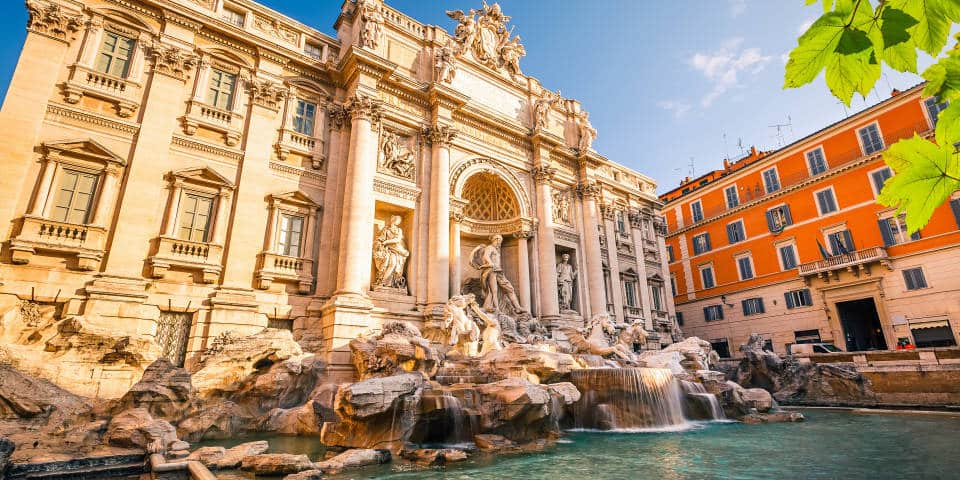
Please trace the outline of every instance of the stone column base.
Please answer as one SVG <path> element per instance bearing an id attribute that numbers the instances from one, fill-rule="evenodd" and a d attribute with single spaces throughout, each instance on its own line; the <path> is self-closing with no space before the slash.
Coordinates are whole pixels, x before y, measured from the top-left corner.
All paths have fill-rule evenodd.
<path id="1" fill-rule="evenodd" d="M 340 294 L 333 297 L 322 305 L 318 302 L 311 304 L 308 308 L 308 315 L 295 333 L 295 337 L 305 351 L 313 352 L 322 358 L 327 364 L 328 376 L 345 381 L 353 381 L 355 374 L 349 345 L 350 341 L 378 326 L 378 322 L 371 317 L 373 305 L 369 298 L 354 294 Z"/>

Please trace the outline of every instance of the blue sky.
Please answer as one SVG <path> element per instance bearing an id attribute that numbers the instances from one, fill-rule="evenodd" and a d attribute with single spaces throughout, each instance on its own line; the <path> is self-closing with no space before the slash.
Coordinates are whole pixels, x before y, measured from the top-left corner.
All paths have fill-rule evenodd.
<path id="1" fill-rule="evenodd" d="M 528 55 L 520 63 L 525 73 L 539 78 L 546 87 L 582 102 L 599 134 L 594 147 L 611 159 L 655 178 L 662 193 L 676 186 L 689 172 L 692 157 L 696 175 L 719 167 L 724 156 L 740 157 L 739 140 L 746 150 L 752 145 L 764 150 L 778 147 L 780 140 L 771 125 L 792 123 L 783 129 L 783 142 L 788 143 L 888 97 L 891 88 L 905 89 L 921 81 L 917 75 L 887 72 L 866 100 L 856 98 L 848 110 L 829 94 L 821 79 L 803 89 L 782 91 L 784 61 L 802 28 L 822 12 L 819 4 L 805 8 L 803 0 L 536 0 L 500 0 L 501 5 L 522 38 Z M 6 0 L 0 6 L 0 91 L 5 92 L 25 35 L 26 14 L 21 0 Z M 329 34 L 342 2 L 333 0 L 259 0 L 264 4 Z M 479 8 L 480 0 L 387 0 L 388 4 L 423 22 L 453 29 L 455 23 L 445 16 L 444 10 Z"/>

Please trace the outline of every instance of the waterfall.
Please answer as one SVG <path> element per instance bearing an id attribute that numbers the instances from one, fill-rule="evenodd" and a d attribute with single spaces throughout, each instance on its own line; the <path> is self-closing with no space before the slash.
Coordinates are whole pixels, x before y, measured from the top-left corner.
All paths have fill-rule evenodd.
<path id="1" fill-rule="evenodd" d="M 574 427 L 581 429 L 618 430 L 655 430 L 685 428 L 688 424 L 683 416 L 682 393 L 679 383 L 669 369 L 641 368 L 597 368 L 572 371 L 571 382 L 581 391 L 581 398 L 574 406 Z"/>
<path id="2" fill-rule="evenodd" d="M 682 386 L 687 398 L 687 408 L 685 413 L 688 418 L 699 418 L 707 416 L 706 420 L 725 420 L 726 417 L 717 397 L 713 393 L 708 393 L 703 384 L 695 382 L 682 381 Z"/>

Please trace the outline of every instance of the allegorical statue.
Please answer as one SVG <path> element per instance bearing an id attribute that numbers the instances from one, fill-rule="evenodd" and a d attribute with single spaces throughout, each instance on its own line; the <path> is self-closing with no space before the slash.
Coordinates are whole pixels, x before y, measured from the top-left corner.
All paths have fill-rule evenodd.
<path id="1" fill-rule="evenodd" d="M 583 155 L 590 150 L 593 142 L 597 136 L 597 130 L 593 127 L 589 120 L 589 114 L 585 111 L 581 111 L 578 120 L 579 137 L 578 148 L 581 155 Z"/>
<path id="2" fill-rule="evenodd" d="M 400 224 L 403 219 L 399 216 L 394 215 L 390 219 L 389 223 L 380 230 L 374 243 L 373 257 L 377 273 L 374 285 L 384 287 L 406 289 L 406 280 L 404 276 L 404 269 L 409 253 L 404 243 L 403 234 Z"/>
<path id="3" fill-rule="evenodd" d="M 477 246 L 471 254 L 471 265 L 481 271 L 481 283 L 484 296 L 484 302 L 483 309 L 489 312 L 502 313 L 501 305 L 501 295 L 506 297 L 516 314 L 524 312 L 518 300 L 515 289 L 503 272 L 501 261 L 501 254 L 502 236 L 493 234 L 490 238 L 490 244 Z"/>
<path id="4" fill-rule="evenodd" d="M 561 261 L 556 266 L 559 302 L 561 311 L 572 311 L 573 289 L 574 282 L 577 276 L 577 272 L 569 262 L 571 256 L 565 252 L 561 257 Z"/>

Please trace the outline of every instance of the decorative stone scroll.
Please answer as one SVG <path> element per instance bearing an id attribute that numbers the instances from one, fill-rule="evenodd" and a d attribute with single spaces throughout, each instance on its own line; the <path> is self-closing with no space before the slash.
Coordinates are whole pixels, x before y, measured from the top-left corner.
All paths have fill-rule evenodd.
<path id="1" fill-rule="evenodd" d="M 559 189 L 553 188 L 551 189 L 552 207 L 552 219 L 555 224 L 560 224 L 569 226 L 573 226 L 570 213 L 571 207 L 571 191 L 568 189 Z"/>
<path id="2" fill-rule="evenodd" d="M 83 24 L 82 16 L 64 12 L 60 5 L 51 2 L 36 0 L 26 0 L 26 7 L 29 15 L 27 25 L 29 31 L 69 43 Z"/>
<path id="3" fill-rule="evenodd" d="M 154 63 L 154 71 L 161 74 L 183 81 L 187 80 L 193 70 L 199 63 L 199 57 L 192 53 L 184 50 L 177 47 L 160 44 L 154 44 L 149 49 L 150 56 Z"/>
<path id="4" fill-rule="evenodd" d="M 508 73 L 515 76 L 521 74 L 519 61 L 526 53 L 518 35 L 511 38 L 512 29 L 507 29 L 506 24 L 512 18 L 503 14 L 500 6 L 496 3 L 489 5 L 484 0 L 483 7 L 478 11 L 472 9 L 465 14 L 462 10 L 446 11 L 447 15 L 458 22 L 455 32 L 456 55 L 461 57 L 469 53 L 480 63 L 494 70 L 504 70 Z"/>
<path id="5" fill-rule="evenodd" d="M 414 181 L 416 172 L 416 163 L 414 153 L 410 150 L 408 138 L 402 138 L 396 134 L 385 130 L 382 135 L 381 146 L 381 157 L 378 167 L 378 171 L 409 180 Z"/>

